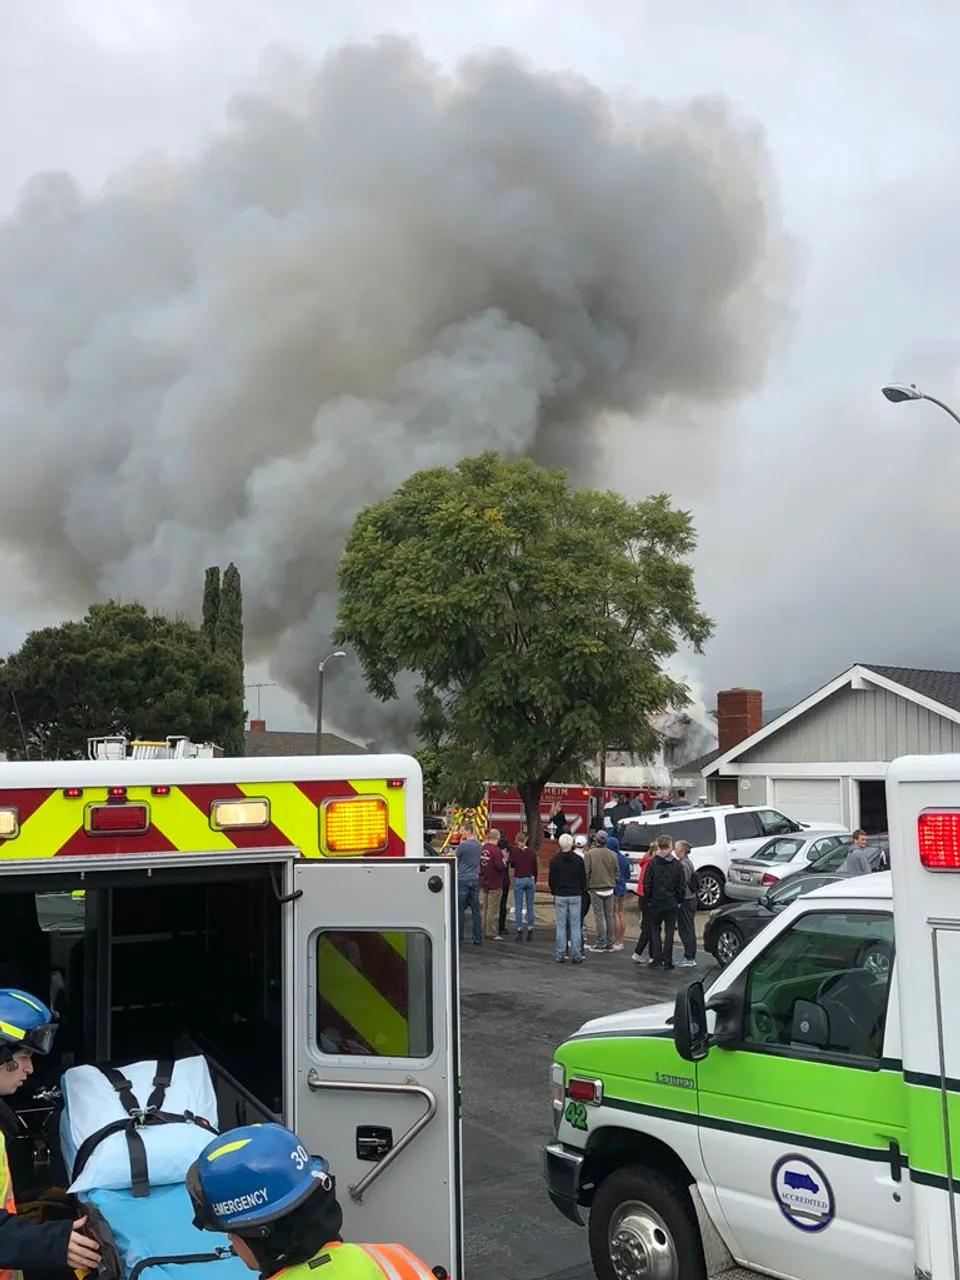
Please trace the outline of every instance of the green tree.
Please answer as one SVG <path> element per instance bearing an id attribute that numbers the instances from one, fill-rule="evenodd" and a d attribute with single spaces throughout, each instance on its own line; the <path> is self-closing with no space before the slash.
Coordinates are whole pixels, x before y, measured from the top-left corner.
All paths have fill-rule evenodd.
<path id="1" fill-rule="evenodd" d="M 216 629 L 220 606 L 221 587 L 220 570 L 218 566 L 208 567 L 205 572 L 202 614 L 202 630 L 208 641 L 212 650 L 216 648 Z"/>
<path id="2" fill-rule="evenodd" d="M 570 489 L 566 473 L 486 453 L 452 467 L 414 473 L 390 498 L 359 513 L 341 560 L 338 644 L 349 643 L 360 658 L 370 690 L 383 701 L 396 697 L 396 677 L 405 669 L 420 675 L 421 736 L 427 746 L 444 750 L 445 768 L 465 782 L 480 777 L 519 787 L 532 840 L 540 840 L 540 793 L 550 780 L 580 769 L 610 741 L 648 757 L 658 743 L 647 716 L 688 702 L 688 690 L 666 674 L 661 666 L 683 640 L 699 652 L 713 626 L 698 606 L 689 556 L 696 543 L 690 514 L 673 507 L 665 493 L 632 504 L 617 493 Z"/>
<path id="3" fill-rule="evenodd" d="M 435 746 L 423 746 L 414 753 L 422 768 L 425 805 L 435 805 L 444 807 L 450 804 L 477 805 L 482 800 L 485 790 L 484 780 L 473 772 L 469 753 L 459 748 L 456 744 L 448 742 Z"/>
<path id="4" fill-rule="evenodd" d="M 226 755 L 239 757 L 245 754 L 244 730 L 246 718 L 243 697 L 243 678 L 244 668 L 242 592 L 240 572 L 232 561 L 224 572 L 220 589 L 214 647 L 217 655 L 234 663 L 240 674 L 241 695 L 237 706 L 234 724 L 224 738 L 223 747 Z"/>
<path id="5" fill-rule="evenodd" d="M 0 661 L 0 749 L 13 759 L 24 759 L 25 753 L 14 701 L 19 708 L 29 753 L 32 759 L 79 758 L 86 754 L 87 737 L 120 733 L 132 738 L 159 739 L 180 732 L 199 742 L 210 741 L 222 746 L 236 720 L 236 707 L 243 704 L 243 678 L 232 659 L 212 654 L 202 632 L 185 621 L 148 613 L 142 605 L 111 603 L 92 605 L 83 619 L 30 632 L 19 651 Z"/>

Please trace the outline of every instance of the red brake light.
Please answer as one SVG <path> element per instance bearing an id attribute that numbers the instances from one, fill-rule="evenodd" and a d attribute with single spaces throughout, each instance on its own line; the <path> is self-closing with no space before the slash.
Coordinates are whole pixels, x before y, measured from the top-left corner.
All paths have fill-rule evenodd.
<path id="1" fill-rule="evenodd" d="M 598 1080 L 579 1078 L 574 1077 L 569 1080 L 567 1086 L 567 1095 L 571 1100 L 597 1104 L 602 1100 L 602 1093 L 603 1089 L 602 1082 Z"/>
<path id="2" fill-rule="evenodd" d="M 770 873 L 765 873 L 761 882 L 764 886 L 774 885 L 778 883 L 778 878 Z"/>
<path id="3" fill-rule="evenodd" d="M 63 789 L 64 798 L 77 798 L 83 795 L 83 788 L 77 787 L 67 787 Z"/>
<path id="4" fill-rule="evenodd" d="M 398 789 L 404 787 L 404 779 L 400 778 L 395 778 L 393 779 L 389 779 L 387 784 L 390 789 Z"/>
<path id="5" fill-rule="evenodd" d="M 960 870 L 960 811 L 939 813 L 921 813 L 918 818 L 918 845 L 921 864 L 930 870 Z"/>
<path id="6" fill-rule="evenodd" d="M 164 796 L 169 795 L 171 790 L 169 786 L 153 786 L 151 789 L 151 794 L 159 796 Z"/>
<path id="7" fill-rule="evenodd" d="M 140 835 L 146 833 L 150 827 L 149 811 L 145 804 L 114 805 L 89 805 L 87 829 L 89 834 Z"/>
<path id="8" fill-rule="evenodd" d="M 113 801 L 122 800 L 126 798 L 127 791 L 126 787 L 110 787 L 107 791 L 108 800 Z"/>

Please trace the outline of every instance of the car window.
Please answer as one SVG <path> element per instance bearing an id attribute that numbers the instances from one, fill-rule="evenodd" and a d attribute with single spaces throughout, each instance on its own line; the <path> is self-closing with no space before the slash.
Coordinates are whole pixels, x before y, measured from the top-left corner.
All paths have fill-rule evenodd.
<path id="1" fill-rule="evenodd" d="M 755 1047 L 788 1049 L 815 1057 L 852 1057 L 876 1061 L 881 1057 L 894 945 L 893 921 L 891 913 L 860 911 L 809 912 L 773 941 L 748 971 L 745 1004 L 745 1043 Z"/>
<path id="2" fill-rule="evenodd" d="M 767 898 L 771 905 L 779 907 L 787 905 L 796 898 L 810 892 L 824 884 L 832 881 L 834 877 L 830 875 L 798 875 L 789 877 L 768 892 Z"/>
<path id="3" fill-rule="evenodd" d="M 686 841 L 693 849 L 711 846 L 717 842 L 715 821 L 713 817 L 701 817 L 672 822 L 664 828 L 664 832 L 674 841 Z"/>
<path id="4" fill-rule="evenodd" d="M 735 812 L 725 816 L 725 829 L 728 840 L 752 839 L 761 836 L 765 833 L 755 812 Z"/>
<path id="5" fill-rule="evenodd" d="M 821 856 L 839 845 L 842 841 L 840 836 L 827 836 L 813 842 L 809 854 L 809 861 L 814 861 Z"/>
<path id="6" fill-rule="evenodd" d="M 852 840 L 842 840 L 838 845 L 821 856 L 811 865 L 812 869 L 819 872 L 835 873 L 842 870 L 846 862 Z"/>
<path id="7" fill-rule="evenodd" d="M 770 835 L 787 834 L 796 830 L 797 824 L 778 811 L 766 809 L 758 812 L 758 816 L 763 833 Z"/>
<path id="8" fill-rule="evenodd" d="M 751 856 L 755 859 L 765 861 L 784 862 L 789 862 L 799 853 L 805 843 L 803 840 L 780 837 L 766 843 Z"/>
<path id="9" fill-rule="evenodd" d="M 623 823 L 620 828 L 619 835 L 622 851 L 627 852 L 645 852 L 649 847 L 650 841 L 655 837 L 656 832 L 653 828 L 653 824 L 636 822 L 638 823 Z"/>

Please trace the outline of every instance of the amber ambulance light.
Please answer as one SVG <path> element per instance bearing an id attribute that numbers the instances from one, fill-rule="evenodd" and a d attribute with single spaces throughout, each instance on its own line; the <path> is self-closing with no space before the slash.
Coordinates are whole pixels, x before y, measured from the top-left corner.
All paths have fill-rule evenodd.
<path id="1" fill-rule="evenodd" d="M 19 809 L 15 806 L 2 806 L 0 810 L 0 839 L 10 839 L 16 837 L 19 833 Z"/>
<path id="2" fill-rule="evenodd" d="M 212 801 L 210 819 L 211 825 L 215 830 L 244 829 L 255 829 L 267 827 L 270 820 L 270 808 L 268 800 L 261 798 L 238 801 Z"/>
<path id="3" fill-rule="evenodd" d="M 85 828 L 88 834 L 135 835 L 145 834 L 150 828 L 149 810 L 145 804 L 119 804 L 115 802 L 102 805 L 89 805 L 87 809 Z"/>
<path id="4" fill-rule="evenodd" d="M 354 854 L 376 853 L 385 850 L 388 844 L 389 828 L 386 801 L 379 797 L 357 797 L 346 799 L 328 801 L 322 812 L 322 829 L 325 846 L 329 853 L 344 856 Z"/>
<path id="5" fill-rule="evenodd" d="M 603 1093 L 603 1086 L 600 1080 L 572 1077 L 567 1084 L 566 1091 L 568 1099 L 597 1105 L 601 1102 Z"/>
<path id="6" fill-rule="evenodd" d="M 918 844 L 921 864 L 928 869 L 936 871 L 949 871 L 960 870 L 960 810 L 951 812 L 922 812 L 918 818 Z"/>

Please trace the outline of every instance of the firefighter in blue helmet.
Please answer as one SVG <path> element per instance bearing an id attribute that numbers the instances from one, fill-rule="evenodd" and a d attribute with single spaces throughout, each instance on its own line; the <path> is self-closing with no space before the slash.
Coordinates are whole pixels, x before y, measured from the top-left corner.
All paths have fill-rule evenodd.
<path id="1" fill-rule="evenodd" d="M 325 1160 L 309 1154 L 295 1134 L 283 1126 L 271 1123 L 228 1130 L 209 1144 L 187 1173 L 187 1186 L 195 1211 L 195 1227 L 226 1233 L 236 1254 L 265 1280 L 283 1271 L 285 1280 L 308 1280 L 321 1265 L 326 1280 L 447 1280 L 443 1269 L 432 1270 L 402 1245 L 344 1244 L 340 1234 L 343 1216 Z"/>
<path id="2" fill-rule="evenodd" d="M 17 1216 L 4 1134 L 0 1132 L 0 1280 L 14 1280 L 23 1269 L 51 1271 L 68 1266 L 74 1269 L 95 1269 L 101 1260 L 98 1245 L 85 1233 L 86 1219 L 35 1223 Z M 56 1032 L 55 1016 L 42 1001 L 19 989 L 0 989 L 0 1098 L 10 1098 L 33 1072 L 33 1056 L 49 1054 Z"/>

